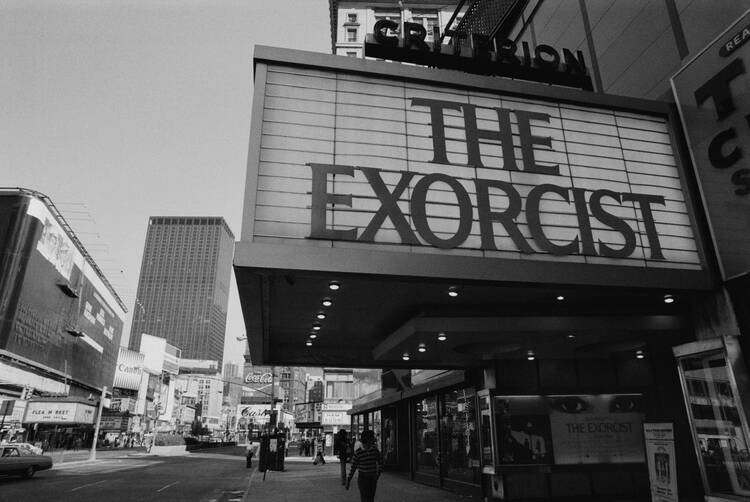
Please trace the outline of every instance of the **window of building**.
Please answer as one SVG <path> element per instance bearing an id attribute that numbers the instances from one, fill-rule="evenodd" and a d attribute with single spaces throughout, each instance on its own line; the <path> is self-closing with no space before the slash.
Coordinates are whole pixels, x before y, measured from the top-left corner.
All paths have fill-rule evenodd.
<path id="1" fill-rule="evenodd" d="M 477 421 L 474 389 L 469 388 L 450 391 L 442 395 L 441 404 L 441 433 L 442 453 L 441 458 L 445 466 L 445 474 L 447 478 L 474 483 L 479 483 L 481 479 L 479 464 L 479 437 L 477 427 Z"/>
<path id="2" fill-rule="evenodd" d="M 357 52 L 355 51 L 349 51 L 345 54 L 349 57 L 357 57 Z"/>
<path id="3" fill-rule="evenodd" d="M 347 42 L 357 42 L 358 40 L 357 29 L 355 28 L 347 28 Z"/>
<path id="4" fill-rule="evenodd" d="M 438 419 L 437 412 L 437 396 L 428 396 L 416 402 L 415 409 L 415 419 L 417 470 L 424 472 L 439 473 Z"/>
<path id="5" fill-rule="evenodd" d="M 386 19 L 393 21 L 400 27 L 401 21 L 401 17 L 399 12 L 395 11 L 375 11 L 375 22 Z M 386 35 L 390 36 L 394 36 L 398 34 L 400 28 L 396 28 L 398 29 L 392 30 L 388 29 Z"/>
<path id="6" fill-rule="evenodd" d="M 347 22 L 350 23 L 357 23 L 357 14 L 355 13 L 348 13 L 347 16 Z"/>
<path id="7" fill-rule="evenodd" d="M 412 10 L 412 18 L 411 22 L 423 25 L 427 33 L 425 41 L 434 41 L 433 32 L 433 28 L 438 25 L 438 15 L 437 11 L 429 10 Z"/>

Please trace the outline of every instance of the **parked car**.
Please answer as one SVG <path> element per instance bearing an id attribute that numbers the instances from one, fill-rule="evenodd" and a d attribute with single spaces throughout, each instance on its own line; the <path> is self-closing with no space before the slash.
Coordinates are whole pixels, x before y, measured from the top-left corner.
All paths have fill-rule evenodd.
<path id="1" fill-rule="evenodd" d="M 38 455 L 33 453 L 27 448 L 19 446 L 15 444 L 5 444 L 0 446 L 0 475 L 20 475 L 26 478 L 30 478 L 38 471 L 52 468 L 52 461 L 51 457 L 44 455 Z"/>
<path id="2" fill-rule="evenodd" d="M 30 443 L 9 442 L 5 442 L 0 444 L 0 446 L 17 446 L 20 448 L 25 449 L 36 455 L 43 455 L 43 449 Z"/>

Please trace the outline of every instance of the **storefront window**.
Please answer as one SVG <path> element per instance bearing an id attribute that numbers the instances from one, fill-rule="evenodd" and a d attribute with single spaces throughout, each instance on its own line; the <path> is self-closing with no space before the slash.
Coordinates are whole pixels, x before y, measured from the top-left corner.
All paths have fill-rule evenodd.
<path id="1" fill-rule="evenodd" d="M 445 393 L 442 397 L 441 422 L 442 451 L 446 477 L 467 482 L 479 482 L 479 445 L 476 416 L 475 394 L 474 389 L 460 389 Z"/>
<path id="2" fill-rule="evenodd" d="M 370 418 L 370 428 L 374 433 L 376 437 L 376 445 L 379 445 L 381 442 L 381 414 L 380 410 L 375 410 L 372 414 Z"/>
<path id="3" fill-rule="evenodd" d="M 494 451 L 492 440 L 492 420 L 491 399 L 489 395 L 486 394 L 479 397 L 480 427 L 482 451 L 482 465 L 487 466 L 494 466 L 495 462 L 493 453 Z"/>
<path id="4" fill-rule="evenodd" d="M 438 473 L 439 461 L 438 429 L 437 400 L 436 396 L 429 396 L 417 401 L 416 404 L 416 444 L 417 470 L 424 472 L 431 472 Z"/>
<path id="5" fill-rule="evenodd" d="M 688 407 L 701 458 L 702 467 L 709 492 L 716 494 L 750 495 L 750 455 L 747 431 L 742 419 L 743 413 L 735 388 L 732 375 L 723 351 L 680 358 L 680 368 Z"/>

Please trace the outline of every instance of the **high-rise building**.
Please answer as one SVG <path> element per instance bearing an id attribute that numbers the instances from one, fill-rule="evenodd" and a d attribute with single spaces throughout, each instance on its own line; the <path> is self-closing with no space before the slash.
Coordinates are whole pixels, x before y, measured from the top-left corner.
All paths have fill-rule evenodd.
<path id="1" fill-rule="evenodd" d="M 130 348 L 138 349 L 142 333 L 165 338 L 168 342 L 181 348 L 183 357 L 190 359 L 208 359 L 217 361 L 217 367 L 222 368 L 232 252 L 234 237 L 223 217 L 168 217 L 156 216 L 150 218 L 143 256 L 129 344 Z"/>

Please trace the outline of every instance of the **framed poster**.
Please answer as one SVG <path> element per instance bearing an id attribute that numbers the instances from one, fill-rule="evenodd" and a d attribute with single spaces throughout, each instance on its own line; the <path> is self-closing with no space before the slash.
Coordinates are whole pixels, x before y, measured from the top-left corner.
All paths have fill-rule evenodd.
<path id="1" fill-rule="evenodd" d="M 674 428 L 672 423 L 644 423 L 643 428 L 646 456 L 649 475 L 651 498 L 652 502 L 679 502 L 676 472 L 676 461 L 674 441 Z"/>

